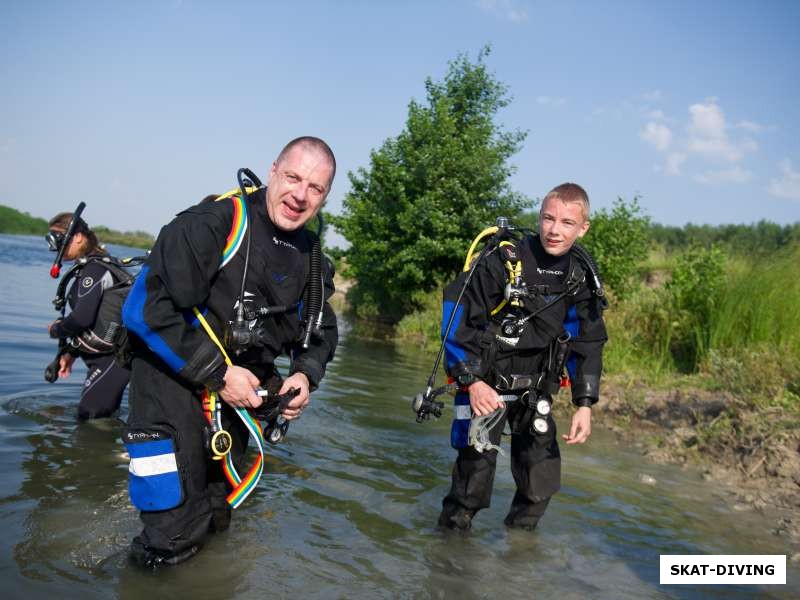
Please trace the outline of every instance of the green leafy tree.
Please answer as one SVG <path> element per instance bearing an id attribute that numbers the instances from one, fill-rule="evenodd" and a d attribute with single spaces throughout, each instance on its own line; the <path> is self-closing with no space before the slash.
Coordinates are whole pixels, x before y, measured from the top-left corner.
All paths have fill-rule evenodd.
<path id="1" fill-rule="evenodd" d="M 604 209 L 594 212 L 590 218 L 590 230 L 581 242 L 592 254 L 598 264 L 604 282 L 619 297 L 626 297 L 635 288 L 635 275 L 638 267 L 647 257 L 649 246 L 649 217 L 643 214 L 636 197 L 628 204 L 622 198 L 618 198 L 610 211 Z"/>
<path id="2" fill-rule="evenodd" d="M 358 281 L 351 293 L 351 301 L 360 317 L 379 317 L 394 322 L 420 306 L 424 294 L 452 278 L 461 268 L 466 250 L 473 237 L 499 215 L 515 218 L 527 203 L 527 198 L 510 190 L 509 177 L 514 170 L 507 160 L 519 150 L 527 133 L 518 130 L 504 131 L 494 120 L 498 111 L 510 103 L 507 88 L 488 71 L 484 62 L 491 51 L 487 46 L 479 52 L 476 63 L 463 54 L 451 62 L 443 81 L 426 80 L 427 102 L 410 101 L 405 129 L 396 137 L 387 139 L 379 149 L 371 152 L 369 168 L 348 173 L 352 188 L 344 199 L 342 215 L 333 218 L 334 227 L 352 244 L 347 252 L 347 274 Z"/>

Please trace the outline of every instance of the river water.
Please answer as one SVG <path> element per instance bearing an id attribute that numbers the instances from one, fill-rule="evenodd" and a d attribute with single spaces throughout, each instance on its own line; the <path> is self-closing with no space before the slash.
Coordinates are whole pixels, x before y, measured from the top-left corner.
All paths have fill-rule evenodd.
<path id="1" fill-rule="evenodd" d="M 68 380 L 47 385 L 41 374 L 55 352 L 55 342 L 47 337 L 46 325 L 57 315 L 50 304 L 56 285 L 47 273 L 53 256 L 40 238 L 2 235 L 0 241 L 0 568 L 4 598 L 148 598 L 434 598 L 617 598 L 798 597 L 800 571 L 789 563 L 786 586 L 660 586 L 658 572 L 660 554 L 787 554 L 784 540 L 771 533 L 772 515 L 733 511 L 728 494 L 689 470 L 648 463 L 598 427 L 586 446 L 563 448 L 564 484 L 535 533 L 507 531 L 501 522 L 515 489 L 506 459 L 500 458 L 492 507 L 478 514 L 470 534 L 443 533 L 434 527 L 454 455 L 449 446 L 449 410 L 440 421 L 415 424 L 409 399 L 424 386 L 431 360 L 416 350 L 349 337 L 344 322 L 342 340 L 328 374 L 302 419 L 292 426 L 284 443 L 271 449 L 260 486 L 235 514 L 230 531 L 212 537 L 199 555 L 183 565 L 153 573 L 134 569 L 126 560 L 127 544 L 139 530 L 138 518 L 127 497 L 127 461 L 119 438 L 128 403 L 116 418 L 77 424 L 77 402 L 85 371 L 81 365 Z M 112 248 L 120 256 L 138 251 Z"/>

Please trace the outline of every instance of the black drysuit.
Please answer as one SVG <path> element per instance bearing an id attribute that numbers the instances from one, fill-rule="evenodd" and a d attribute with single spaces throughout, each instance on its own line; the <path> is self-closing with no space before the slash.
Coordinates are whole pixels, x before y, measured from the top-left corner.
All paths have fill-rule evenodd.
<path id="1" fill-rule="evenodd" d="M 587 271 L 570 252 L 560 257 L 549 256 L 543 249 L 537 236 L 528 236 L 514 246 L 499 246 L 479 262 L 460 302 L 454 304 L 468 274 L 464 272 L 444 290 L 443 327 L 455 312 L 453 324 L 445 342 L 447 373 L 463 382 L 474 376 L 493 386 L 502 395 L 512 374 L 537 377 L 544 372 L 555 340 L 567 330 L 572 334 L 568 363 L 573 402 L 577 406 L 590 406 L 598 400 L 603 346 L 607 338 L 599 300 L 586 283 Z M 498 446 L 506 422 L 526 421 L 511 435 L 511 466 L 517 489 L 506 523 L 513 526 L 535 527 L 550 498 L 560 488 L 560 457 L 553 418 L 548 416 L 549 430 L 544 434 L 532 434 L 522 401 L 508 403 L 508 413 L 488 432 L 491 443 Z M 479 452 L 466 443 L 470 419 L 469 398 L 465 391 L 456 395 L 456 417 L 453 423 L 452 442 L 459 452 L 453 469 L 451 490 L 444 500 L 440 525 L 465 528 L 477 510 L 489 507 L 498 451 L 492 449 Z M 524 298 L 525 308 L 516 309 L 507 304 L 491 315 L 504 301 L 504 291 L 509 280 L 506 262 L 522 261 L 524 283 L 535 292 L 534 298 Z M 518 333 L 504 332 L 501 325 L 505 317 L 515 310 L 518 317 L 535 313 Z"/>
<path id="2" fill-rule="evenodd" d="M 67 295 L 67 301 L 72 311 L 63 319 L 56 322 L 51 329 L 51 337 L 62 339 L 79 340 L 79 335 L 95 326 L 104 291 L 117 283 L 111 271 L 99 260 L 93 260 L 89 255 L 88 262 L 72 273 L 73 281 Z M 130 378 L 130 371 L 117 365 L 112 353 L 101 353 L 89 352 L 79 342 L 77 346 L 70 346 L 68 351 L 82 358 L 87 367 L 87 373 L 81 394 L 78 410 L 79 419 L 87 419 L 107 417 L 119 408 L 125 388 Z"/>
<path id="3" fill-rule="evenodd" d="M 304 306 L 302 302 L 308 281 L 313 234 L 304 229 L 288 233 L 276 228 L 267 215 L 265 189 L 252 193 L 244 204 L 237 197 L 199 204 L 183 212 L 162 229 L 150 255 L 126 301 L 122 319 L 133 336 L 134 354 L 130 395 L 130 418 L 124 438 L 132 457 L 140 454 L 153 455 L 150 451 L 138 452 L 131 444 L 148 443 L 174 457 L 165 472 L 154 473 L 144 468 L 136 485 L 131 484 L 132 502 L 140 508 L 144 529 L 136 542 L 167 555 L 177 555 L 198 546 L 211 528 L 225 528 L 231 512 L 225 498 L 229 490 L 218 461 L 210 460 L 206 445 L 207 425 L 198 396 L 205 384 L 212 383 L 225 371 L 223 355 L 196 320 L 191 308 L 198 307 L 220 340 L 224 340 L 226 324 L 234 320 L 245 262 L 247 235 L 251 245 L 244 292 L 245 304 L 252 308 L 282 305 L 292 308 L 287 312 L 267 317 L 252 325 L 264 327 L 258 344 L 238 354 L 228 352 L 234 363 L 252 371 L 264 384 L 277 375 L 273 362 L 281 353 L 291 356 L 290 374 L 304 372 L 314 390 L 324 375 L 326 364 L 332 359 L 338 338 L 336 318 L 327 301 L 333 292 L 333 266 L 323 259 L 324 306 L 320 337 L 312 337 L 309 348 L 303 349 L 299 340 Z M 233 437 L 233 455 L 238 462 L 247 445 L 247 432 L 226 403 L 222 402 L 224 425 Z M 244 207 L 249 217 L 249 230 L 242 229 Z"/>

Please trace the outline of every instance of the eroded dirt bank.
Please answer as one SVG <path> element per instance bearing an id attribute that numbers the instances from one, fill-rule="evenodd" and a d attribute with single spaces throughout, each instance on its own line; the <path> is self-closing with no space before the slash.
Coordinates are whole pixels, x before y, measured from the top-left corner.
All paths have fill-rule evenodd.
<path id="1" fill-rule="evenodd" d="M 615 432 L 625 442 L 639 449 L 651 461 L 678 464 L 701 471 L 704 478 L 721 483 L 727 490 L 732 508 L 741 511 L 766 511 L 776 515 L 772 533 L 786 541 L 786 552 L 793 562 L 800 562 L 800 428 L 796 416 L 777 408 L 757 410 L 746 406 L 729 393 L 694 389 L 652 390 L 631 383 L 611 380 L 605 383 L 601 401 L 593 410 L 594 423 Z M 567 407 L 569 402 L 558 401 L 556 406 Z"/>

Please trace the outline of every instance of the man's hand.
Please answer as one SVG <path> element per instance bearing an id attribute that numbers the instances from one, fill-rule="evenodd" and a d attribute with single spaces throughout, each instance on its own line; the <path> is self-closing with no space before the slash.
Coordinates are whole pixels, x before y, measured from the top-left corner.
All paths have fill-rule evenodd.
<path id="1" fill-rule="evenodd" d="M 482 416 L 487 415 L 502 407 L 503 403 L 499 398 L 494 389 L 483 381 L 476 381 L 469 386 L 470 405 L 474 416 Z"/>
<path id="2" fill-rule="evenodd" d="M 249 408 L 256 408 L 262 404 L 263 400 L 255 393 L 260 384 L 258 379 L 252 372 L 245 368 L 237 366 L 228 366 L 224 376 L 225 385 L 218 393 L 221 398 L 230 405 L 234 407 Z"/>
<path id="3" fill-rule="evenodd" d="M 302 372 L 298 372 L 285 379 L 278 393 L 281 394 L 288 392 L 290 388 L 298 389 L 299 393 L 291 400 L 281 414 L 289 421 L 300 417 L 304 409 L 310 403 L 309 392 L 309 381 L 306 375 Z"/>
<path id="4" fill-rule="evenodd" d="M 579 407 L 576 411 L 572 419 L 570 431 L 568 435 L 562 435 L 562 439 L 568 444 L 582 444 L 587 440 L 591 433 L 591 407 Z"/>
<path id="5" fill-rule="evenodd" d="M 59 378 L 66 378 L 70 375 L 72 370 L 72 366 L 74 362 L 76 357 L 68 352 L 66 352 L 59 357 L 59 369 L 58 374 Z"/>

